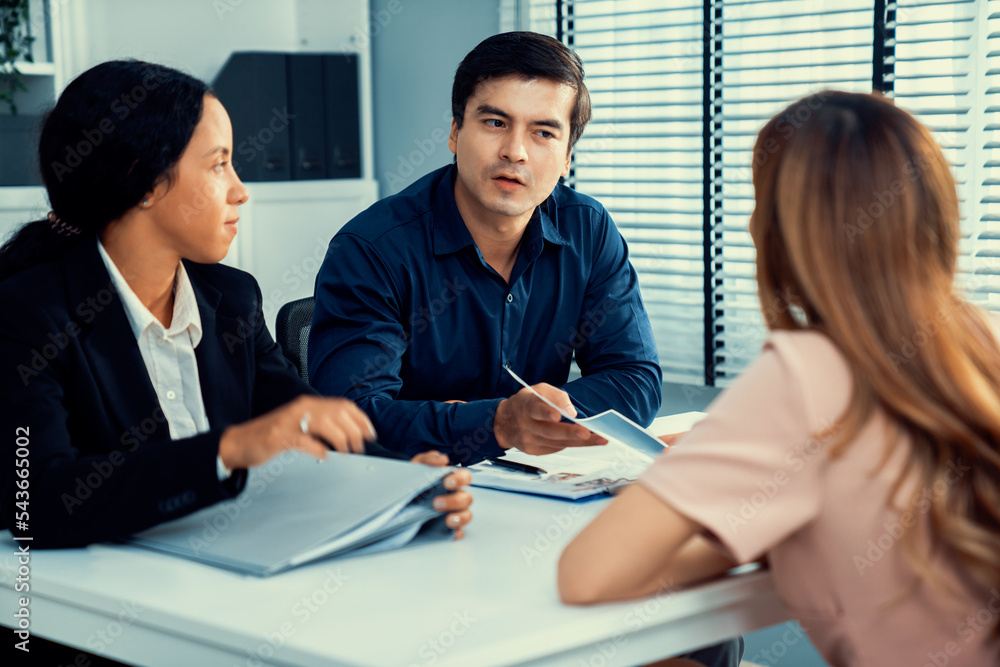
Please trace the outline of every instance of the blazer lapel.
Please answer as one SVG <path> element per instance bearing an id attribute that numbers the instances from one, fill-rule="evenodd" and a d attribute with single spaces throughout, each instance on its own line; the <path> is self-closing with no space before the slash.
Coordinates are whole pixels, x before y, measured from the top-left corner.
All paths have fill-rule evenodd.
<path id="1" fill-rule="evenodd" d="M 202 325 L 202 339 L 195 351 L 198 364 L 200 386 L 210 428 L 218 429 L 249 418 L 251 414 L 250 393 L 251 379 L 248 375 L 245 351 L 247 344 L 253 345 L 252 334 L 248 341 L 242 337 L 244 330 L 239 321 L 220 311 L 222 293 L 203 278 L 200 271 L 192 268 L 192 263 L 184 262 L 195 293 Z"/>
<path id="2" fill-rule="evenodd" d="M 146 434 L 152 440 L 169 439 L 169 431 L 132 330 L 111 278 L 99 255 L 96 245 L 84 242 L 82 246 L 75 248 L 68 253 L 64 261 L 66 271 L 64 276 L 70 315 L 81 325 L 80 343 L 94 375 L 94 381 L 115 427 L 123 433 L 141 424 L 146 429 L 150 423 L 156 423 L 156 431 Z"/>

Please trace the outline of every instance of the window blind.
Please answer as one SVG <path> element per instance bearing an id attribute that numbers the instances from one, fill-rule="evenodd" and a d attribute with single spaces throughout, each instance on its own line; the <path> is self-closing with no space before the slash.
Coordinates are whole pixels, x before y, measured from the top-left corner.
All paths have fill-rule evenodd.
<path id="1" fill-rule="evenodd" d="M 956 0 L 932 2 L 910 0 L 888 4 L 887 9 L 895 12 L 894 56 L 890 64 L 894 72 L 893 92 L 897 105 L 911 112 L 931 130 L 952 167 L 961 201 L 962 223 L 958 282 L 965 295 L 979 306 L 1000 311 L 1000 236 L 997 232 L 1000 219 L 1000 146 L 996 139 L 1000 123 L 998 51 L 1000 47 L 1000 1 Z"/>
<path id="2" fill-rule="evenodd" d="M 528 30 L 552 36 L 557 38 L 557 21 L 558 5 L 557 0 L 500 0 L 499 10 L 500 14 L 500 28 L 501 32 L 520 30 Z"/>
<path id="3" fill-rule="evenodd" d="M 753 204 L 750 165 L 754 137 L 768 118 L 795 99 L 826 88 L 869 92 L 873 80 L 930 128 L 953 168 L 962 202 L 962 236 L 959 281 L 967 296 L 982 307 L 1000 310 L 1000 0 L 678 0 L 668 3 L 638 0 L 502 0 L 529 10 L 520 27 L 559 36 L 582 56 L 594 102 L 594 119 L 577 148 L 571 185 L 605 203 L 629 244 L 657 339 L 666 380 L 727 385 L 756 357 L 767 332 L 756 294 L 753 247 L 747 228 Z"/>
<path id="4" fill-rule="evenodd" d="M 703 383 L 704 375 L 703 90 L 703 2 L 679 0 L 664 8 L 662 2 L 646 0 L 576 0 L 563 6 L 563 39 L 580 55 L 586 67 L 586 79 L 593 103 L 593 118 L 577 146 L 570 185 L 604 204 L 628 243 L 632 263 L 638 273 L 642 294 L 655 333 L 661 366 L 667 381 Z"/>
<path id="5" fill-rule="evenodd" d="M 872 87 L 873 6 L 871 0 L 843 0 L 820 2 L 804 0 L 727 0 L 712 3 L 722 8 L 721 159 L 721 213 L 713 242 L 715 254 L 711 300 L 714 351 L 712 373 L 718 386 L 728 384 L 758 355 L 767 331 L 759 306 L 754 269 L 755 253 L 747 227 L 754 203 L 751 176 L 752 149 L 758 132 L 768 119 L 797 98 L 829 88 L 868 93 Z"/>
<path id="6" fill-rule="evenodd" d="M 971 222 L 966 224 L 970 237 L 968 253 L 970 259 L 963 268 L 967 272 L 968 280 L 965 284 L 970 297 L 975 303 L 995 312 L 1000 312 L 1000 0 L 991 0 L 977 11 L 977 95 L 973 107 L 979 111 L 975 125 L 975 145 L 979 152 L 976 161 L 978 172 L 972 179 L 979 191 L 968 195 L 979 202 L 979 211 L 968 211 Z"/>

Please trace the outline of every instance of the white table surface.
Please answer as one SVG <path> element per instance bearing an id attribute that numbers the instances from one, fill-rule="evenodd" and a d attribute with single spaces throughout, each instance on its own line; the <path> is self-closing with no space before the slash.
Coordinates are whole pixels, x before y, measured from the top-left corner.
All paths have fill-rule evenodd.
<path id="1" fill-rule="evenodd" d="M 565 607 L 557 599 L 555 569 L 561 548 L 608 502 L 603 500 L 580 504 L 476 488 L 475 517 L 465 540 L 429 542 L 382 554 L 321 562 L 268 578 L 253 578 L 129 546 L 97 545 L 84 549 L 31 552 L 31 627 L 32 633 L 138 665 L 219 665 L 224 667 L 270 665 L 442 666 L 545 665 L 634 665 L 788 620 L 766 572 L 754 572 L 641 601 L 586 608 Z M 20 594 L 13 591 L 17 566 L 14 543 L 7 531 L 0 538 L 0 594 L 3 624 L 9 626 Z"/>
<path id="2" fill-rule="evenodd" d="M 609 501 L 571 502 L 474 488 L 473 521 L 464 540 L 426 542 L 383 554 L 320 562 L 268 578 L 250 577 L 129 546 L 95 545 L 85 549 L 30 552 L 30 608 L 31 633 L 136 665 L 248 667 L 267 665 L 389 667 L 487 667 L 505 665 L 630 666 L 676 654 L 788 620 L 767 572 L 751 572 L 637 601 L 585 608 L 562 606 L 556 592 L 556 565 L 562 549 Z M 13 591 L 17 572 L 16 544 L 6 530 L 0 534 L 0 624 L 10 627 L 21 594 Z M 673 432 L 673 421 L 661 417 L 651 427 L 654 433 Z M 614 461 L 611 449 L 601 454 Z"/>

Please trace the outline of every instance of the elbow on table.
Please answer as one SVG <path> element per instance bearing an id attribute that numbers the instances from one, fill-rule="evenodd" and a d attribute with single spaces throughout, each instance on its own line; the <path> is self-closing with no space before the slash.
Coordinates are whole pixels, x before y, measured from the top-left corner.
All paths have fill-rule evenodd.
<path id="1" fill-rule="evenodd" d="M 566 605 L 586 605 L 598 603 L 608 599 L 603 596 L 596 576 L 580 564 L 575 562 L 572 554 L 568 551 L 563 553 L 558 565 L 557 586 L 560 599 Z"/>

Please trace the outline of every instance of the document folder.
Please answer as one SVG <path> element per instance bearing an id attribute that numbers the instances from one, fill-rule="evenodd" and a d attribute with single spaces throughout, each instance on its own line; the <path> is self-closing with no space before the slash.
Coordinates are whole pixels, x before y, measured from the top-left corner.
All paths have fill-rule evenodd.
<path id="1" fill-rule="evenodd" d="M 570 418 L 575 422 L 606 438 L 609 444 L 592 447 L 570 447 L 557 454 L 532 455 L 510 448 L 502 458 L 475 464 L 469 467 L 473 474 L 472 486 L 576 500 L 613 493 L 636 480 L 656 457 L 666 448 L 665 444 L 646 430 L 612 409 L 590 418 Z M 701 412 L 688 412 L 657 420 L 657 428 L 666 435 L 685 432 L 706 415 Z M 519 472 L 504 466 L 508 463 L 538 472 Z"/>
<path id="2" fill-rule="evenodd" d="M 452 471 L 447 468 L 430 467 L 397 460 L 331 453 L 323 463 L 298 452 L 289 451 L 263 466 L 250 469 L 246 487 L 237 497 L 135 535 L 129 543 L 257 577 L 271 575 L 317 559 L 397 547 L 411 540 L 423 524 L 441 514 L 431 507 L 433 497 L 445 493 L 441 480 Z"/>

